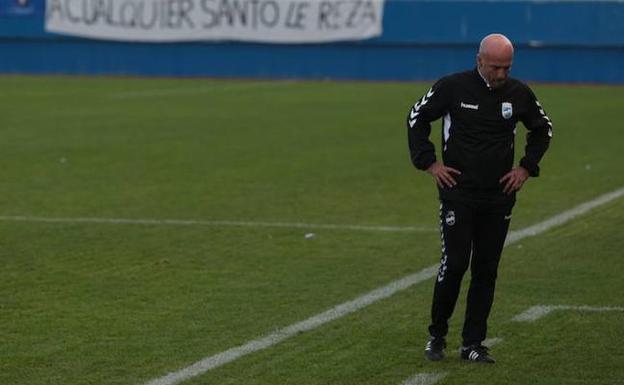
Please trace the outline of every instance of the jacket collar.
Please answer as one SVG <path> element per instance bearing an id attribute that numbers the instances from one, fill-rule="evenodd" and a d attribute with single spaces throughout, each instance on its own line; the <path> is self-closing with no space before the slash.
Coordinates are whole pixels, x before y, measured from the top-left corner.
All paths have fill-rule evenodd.
<path id="1" fill-rule="evenodd" d="M 475 67 L 474 72 L 480 77 L 483 82 L 487 87 L 491 92 L 492 90 L 492 88 L 489 83 L 481 73 L 478 68 L 479 67 Z"/>

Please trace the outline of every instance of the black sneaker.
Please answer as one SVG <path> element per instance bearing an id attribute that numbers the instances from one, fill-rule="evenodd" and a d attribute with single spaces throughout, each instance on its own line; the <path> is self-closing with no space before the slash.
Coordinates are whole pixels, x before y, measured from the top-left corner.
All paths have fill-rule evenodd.
<path id="1" fill-rule="evenodd" d="M 431 337 L 429 341 L 427 342 L 425 350 L 425 356 L 428 360 L 433 361 L 439 361 L 444 359 L 444 350 L 446 347 L 446 343 L 444 337 Z"/>
<path id="2" fill-rule="evenodd" d="M 480 345 L 473 345 L 466 347 L 462 347 L 460 355 L 462 359 L 475 362 L 486 363 L 496 363 L 495 359 L 488 354 L 488 349 L 486 346 Z"/>

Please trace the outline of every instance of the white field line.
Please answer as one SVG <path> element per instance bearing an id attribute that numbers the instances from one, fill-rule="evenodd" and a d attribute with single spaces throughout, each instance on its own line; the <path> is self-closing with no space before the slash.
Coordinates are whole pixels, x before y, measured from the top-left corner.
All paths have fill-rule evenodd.
<path id="1" fill-rule="evenodd" d="M 364 295 L 339 305 L 324 312 L 260 338 L 250 341 L 245 344 L 205 358 L 189 366 L 150 381 L 146 385 L 173 385 L 199 375 L 230 362 L 234 361 L 248 354 L 267 348 L 300 333 L 311 330 L 331 321 L 341 318 L 376 302 L 389 297 L 412 286 L 435 276 L 439 266 L 435 264 L 413 274 L 376 289 Z M 624 187 L 612 192 L 598 197 L 593 200 L 566 211 L 554 217 L 559 219 L 555 221 L 551 218 L 528 228 L 535 230 L 530 231 L 522 230 L 510 232 L 511 240 L 505 243 L 508 245 L 530 236 L 534 236 L 551 228 L 565 223 L 601 204 L 605 204 L 623 195 Z"/>
<path id="2" fill-rule="evenodd" d="M 8 93 L 4 92 L 0 92 L 0 97 L 5 98 L 10 98 L 12 99 L 24 97 L 53 97 L 74 96 L 82 94 L 79 90 L 73 90 L 71 91 L 65 91 L 67 92 L 59 91 L 41 91 L 19 92 L 12 92 Z M 85 89 L 83 90 L 87 92 L 91 90 Z"/>
<path id="3" fill-rule="evenodd" d="M 582 305 L 583 306 L 563 305 L 538 305 L 532 307 L 521 313 L 513 317 L 511 321 L 524 322 L 533 322 L 546 316 L 556 310 L 569 310 L 587 312 L 602 312 L 619 311 L 624 312 L 624 307 L 594 307 Z"/>
<path id="4" fill-rule="evenodd" d="M 502 337 L 492 337 L 494 338 L 489 338 L 483 341 L 482 344 L 487 347 L 491 347 L 504 341 Z"/>
<path id="5" fill-rule="evenodd" d="M 144 219 L 81 217 L 69 218 L 30 216 L 0 216 L 0 221 L 27 222 L 58 223 L 74 223 L 115 224 L 148 225 L 189 226 L 198 225 L 224 227 L 229 226 L 235 227 L 272 228 L 320 229 L 337 230 L 372 231 L 381 232 L 437 232 L 438 230 L 432 227 L 416 226 L 386 226 L 364 225 L 334 224 L 295 223 L 281 222 L 266 222 L 244 221 L 220 220 L 190 220 L 168 219 Z"/>
<path id="6" fill-rule="evenodd" d="M 194 377 L 215 368 L 238 359 L 243 356 L 269 347 L 300 333 L 314 329 L 326 323 L 345 316 L 363 308 L 380 300 L 391 296 L 397 292 L 404 290 L 435 275 L 437 270 L 437 266 L 432 266 L 417 273 L 393 282 L 386 286 L 374 290 L 351 301 L 346 302 L 317 315 L 260 338 L 251 341 L 245 344 L 203 359 L 190 366 L 157 379 L 148 382 L 149 385 L 167 385 L 176 384 L 187 379 Z"/>
<path id="7" fill-rule="evenodd" d="M 419 373 L 407 379 L 400 384 L 404 385 L 432 385 L 436 383 L 440 380 L 449 374 L 446 372 L 439 373 Z"/>
<path id="8" fill-rule="evenodd" d="M 418 373 L 411 377 L 401 383 L 401 385 L 433 385 L 445 377 L 450 373 L 446 372 L 441 372 L 439 373 Z M 502 342 L 504 338 L 495 337 L 482 341 L 484 346 L 491 347 Z"/>
<path id="9" fill-rule="evenodd" d="M 546 220 L 523 229 L 516 231 L 510 232 L 506 240 L 506 244 L 510 244 L 524 238 L 542 233 L 549 229 L 560 225 L 588 212 L 597 207 L 624 196 L 624 187 L 623 187 L 616 190 L 598 197 L 592 200 L 579 205 L 571 209 L 565 211 Z"/>

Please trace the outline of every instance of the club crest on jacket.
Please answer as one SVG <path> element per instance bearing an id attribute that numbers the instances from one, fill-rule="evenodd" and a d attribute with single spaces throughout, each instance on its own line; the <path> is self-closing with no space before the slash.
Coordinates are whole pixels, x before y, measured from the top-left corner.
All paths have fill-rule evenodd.
<path id="1" fill-rule="evenodd" d="M 453 226 L 455 223 L 455 214 L 453 210 L 449 210 L 446 214 L 445 219 L 445 221 L 448 226 Z"/>
<path id="2" fill-rule="evenodd" d="M 510 119 L 513 113 L 513 108 L 511 103 L 507 102 L 503 102 L 502 105 L 501 112 L 502 110 L 502 115 L 504 119 Z"/>

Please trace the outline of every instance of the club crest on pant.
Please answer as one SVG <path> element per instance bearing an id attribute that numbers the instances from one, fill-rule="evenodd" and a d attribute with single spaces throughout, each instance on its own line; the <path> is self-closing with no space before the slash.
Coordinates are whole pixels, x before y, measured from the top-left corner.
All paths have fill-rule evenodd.
<path id="1" fill-rule="evenodd" d="M 448 226 L 452 226 L 454 225 L 456 220 L 455 218 L 455 214 L 453 210 L 449 210 L 446 214 L 445 217 L 445 221 Z"/>
<path id="2" fill-rule="evenodd" d="M 512 117 L 513 113 L 513 108 L 511 103 L 507 102 L 503 102 L 501 107 L 502 115 L 504 119 L 508 119 Z"/>

